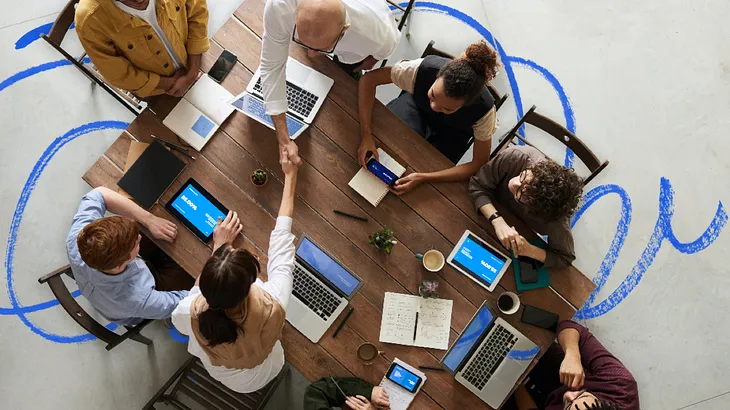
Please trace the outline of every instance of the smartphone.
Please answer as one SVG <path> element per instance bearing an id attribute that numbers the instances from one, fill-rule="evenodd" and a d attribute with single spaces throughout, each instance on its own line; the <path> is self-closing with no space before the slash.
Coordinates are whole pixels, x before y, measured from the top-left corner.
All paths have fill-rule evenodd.
<path id="1" fill-rule="evenodd" d="M 422 382 L 422 378 L 394 362 L 391 365 L 386 374 L 386 378 L 390 380 L 412 393 L 416 391 Z"/>
<path id="2" fill-rule="evenodd" d="M 525 284 L 529 284 L 536 283 L 539 279 L 538 275 L 538 271 L 539 267 L 533 259 L 520 256 L 519 261 L 520 276 L 521 282 Z"/>
<path id="3" fill-rule="evenodd" d="M 237 61 L 237 56 L 229 51 L 225 49 L 211 68 L 208 73 L 211 78 L 220 84 L 232 69 Z"/>
<path id="4" fill-rule="evenodd" d="M 389 186 L 391 186 L 398 180 L 398 176 L 388 169 L 374 158 L 372 155 L 367 161 L 366 164 L 368 170 L 375 175 Z"/>
<path id="5" fill-rule="evenodd" d="M 524 305 L 524 309 L 522 315 L 521 322 L 556 332 L 559 320 L 559 316 L 557 314 L 529 305 Z"/>

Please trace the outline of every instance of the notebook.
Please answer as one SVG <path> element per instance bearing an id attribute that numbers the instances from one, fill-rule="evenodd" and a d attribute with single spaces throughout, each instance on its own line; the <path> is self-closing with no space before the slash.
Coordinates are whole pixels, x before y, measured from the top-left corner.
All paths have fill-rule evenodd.
<path id="1" fill-rule="evenodd" d="M 433 298 L 423 298 L 419 296 L 386 292 L 384 302 L 379 340 L 380 342 L 446 350 L 448 349 L 453 301 L 449 300 Z"/>
<path id="2" fill-rule="evenodd" d="M 366 169 L 362 167 L 348 184 L 353 189 L 375 207 L 379 204 L 389 191 L 387 185 L 376 176 Z M 399 177 L 405 173 L 406 169 L 386 153 L 382 149 L 378 148 L 379 162 Z"/>
<path id="3" fill-rule="evenodd" d="M 394 362 L 417 375 L 423 380 L 414 393 L 412 393 L 404 389 L 384 376 L 379 386 L 383 388 L 387 392 L 391 410 L 406 410 L 414 399 L 416 395 L 427 380 L 427 376 L 419 370 L 395 357 Z"/>
<path id="4" fill-rule="evenodd" d="M 129 169 L 136 161 L 146 149 L 150 144 L 134 140 L 131 140 L 125 164 L 124 170 L 125 174 Z M 117 191 L 121 194 L 129 199 L 134 199 L 121 188 Z"/>
<path id="5" fill-rule="evenodd" d="M 118 182 L 118 186 L 125 191 L 143 208 L 149 210 L 182 171 L 186 164 L 169 151 L 161 144 L 155 141 L 149 145 Z"/>
<path id="6" fill-rule="evenodd" d="M 162 123 L 199 152 L 219 127 L 235 109 L 226 102 L 233 98 L 232 94 L 204 73 L 183 97 Z"/>

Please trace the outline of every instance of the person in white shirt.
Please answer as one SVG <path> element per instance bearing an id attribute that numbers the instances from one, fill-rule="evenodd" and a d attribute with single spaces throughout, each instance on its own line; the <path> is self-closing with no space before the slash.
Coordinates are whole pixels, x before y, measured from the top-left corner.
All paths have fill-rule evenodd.
<path id="1" fill-rule="evenodd" d="M 292 41 L 301 46 L 307 48 L 310 57 L 322 53 L 336 56 L 341 63 L 350 64 L 360 63 L 354 71 L 367 70 L 372 68 L 378 60 L 387 59 L 394 51 L 398 42 L 398 30 L 385 0 L 267 0 L 264 11 L 264 31 L 260 66 L 266 113 L 272 117 L 280 147 L 280 155 L 286 155 L 296 164 L 300 164 L 297 145 L 290 140 L 286 123 L 286 115 L 287 109 L 285 71 L 289 47 Z"/>
<path id="2" fill-rule="evenodd" d="M 213 235 L 213 253 L 189 294 L 172 313 L 172 322 L 179 332 L 189 336 L 188 351 L 199 358 L 210 375 L 234 391 L 248 393 L 261 389 L 279 374 L 284 364 L 284 351 L 279 339 L 285 322 L 286 311 L 292 291 L 295 254 L 294 236 L 291 231 L 297 171 L 297 166 L 288 160 L 281 163 L 285 176 L 284 191 L 276 225 L 270 236 L 268 256 L 268 280 L 264 282 L 256 277 L 260 269 L 258 259 L 244 248 L 233 248 L 233 242 L 243 229 L 236 213 L 231 213 L 216 226 Z"/>

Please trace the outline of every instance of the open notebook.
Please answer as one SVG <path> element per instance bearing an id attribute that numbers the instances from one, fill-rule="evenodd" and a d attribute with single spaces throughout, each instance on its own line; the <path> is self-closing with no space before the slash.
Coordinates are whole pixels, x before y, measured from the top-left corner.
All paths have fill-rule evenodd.
<path id="1" fill-rule="evenodd" d="M 384 182 L 365 168 L 361 168 L 348 184 L 353 189 L 374 206 L 377 206 L 387 194 L 389 192 L 388 187 Z M 399 177 L 405 173 L 406 169 L 381 149 L 377 148 L 380 163 Z"/>
<path id="2" fill-rule="evenodd" d="M 444 299 L 424 298 L 413 295 L 385 292 L 379 341 L 382 342 L 445 350 L 448 349 L 453 301 Z"/>
<path id="3" fill-rule="evenodd" d="M 227 102 L 234 97 L 226 89 L 212 80 L 207 74 L 203 74 L 164 120 L 162 123 L 199 152 L 219 127 L 234 110 Z"/>

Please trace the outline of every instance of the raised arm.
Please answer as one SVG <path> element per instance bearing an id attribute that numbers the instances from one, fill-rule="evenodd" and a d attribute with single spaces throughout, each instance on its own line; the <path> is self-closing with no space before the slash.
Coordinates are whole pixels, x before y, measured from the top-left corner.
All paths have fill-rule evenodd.
<path id="1" fill-rule="evenodd" d="M 365 167 L 365 163 L 369 152 L 373 154 L 378 159 L 377 149 L 375 145 L 371 130 L 372 114 L 376 93 L 377 86 L 392 83 L 391 76 L 391 67 L 384 67 L 369 72 L 360 79 L 358 86 L 358 108 L 361 136 L 361 143 L 358 149 L 357 159 L 361 166 Z"/>
<path id="2" fill-rule="evenodd" d="M 95 190 L 100 192 L 106 204 L 107 210 L 112 213 L 130 218 L 141 224 L 147 228 L 155 238 L 169 242 L 173 242 L 177 234 L 177 229 L 175 224 L 165 219 L 158 217 L 143 209 L 131 200 L 114 191 L 105 187 L 100 187 Z"/>

